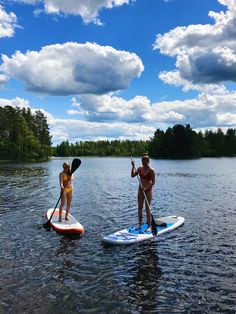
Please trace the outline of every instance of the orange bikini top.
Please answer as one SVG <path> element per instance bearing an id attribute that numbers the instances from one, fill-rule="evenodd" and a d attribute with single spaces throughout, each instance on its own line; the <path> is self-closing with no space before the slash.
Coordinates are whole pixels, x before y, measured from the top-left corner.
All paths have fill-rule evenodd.
<path id="1" fill-rule="evenodd" d="M 65 184 L 70 180 L 71 180 L 72 177 L 67 175 L 68 174 L 63 173 L 63 178 L 62 176 L 63 182 L 63 186 Z"/>

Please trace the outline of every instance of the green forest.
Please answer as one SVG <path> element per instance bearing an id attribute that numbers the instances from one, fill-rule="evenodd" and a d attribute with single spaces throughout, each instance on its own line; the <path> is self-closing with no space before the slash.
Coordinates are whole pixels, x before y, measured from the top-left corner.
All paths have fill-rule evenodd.
<path id="1" fill-rule="evenodd" d="M 131 154 L 134 156 L 141 156 L 144 152 L 148 152 L 151 158 L 182 159 L 188 159 L 206 157 L 229 157 L 236 156 L 236 129 L 229 128 L 225 133 L 219 128 L 215 131 L 207 130 L 203 133 L 194 131 L 189 124 L 185 125 L 177 124 L 169 128 L 165 131 L 158 129 L 154 133 L 153 137 L 146 141 L 115 140 L 111 141 L 106 140 L 92 141 L 83 141 L 72 143 L 65 141 L 56 146 L 52 147 L 51 137 L 47 120 L 43 113 L 39 109 L 33 113 L 29 108 L 26 109 L 14 108 L 10 106 L 0 107 L 0 160 L 23 161 L 41 161 L 46 160 L 52 156 L 58 157 L 81 156 L 128 156 Z"/>
<path id="2" fill-rule="evenodd" d="M 76 142 L 75 144 L 71 144 L 67 141 L 62 142 L 61 144 L 53 148 L 53 155 L 56 156 L 129 156 L 129 154 L 136 156 L 141 156 L 144 152 L 148 151 L 150 142 L 148 141 L 131 141 L 127 140 L 123 141 L 118 140 L 108 141 L 86 141 Z"/>
<path id="3" fill-rule="evenodd" d="M 39 110 L 33 114 L 29 108 L 25 109 L 15 108 L 11 106 L 7 106 L 3 107 L 0 107 L 0 160 L 25 161 L 40 161 L 47 160 L 51 154 L 51 138 L 46 118 L 43 113 Z"/>
<path id="4" fill-rule="evenodd" d="M 189 124 L 185 125 L 177 124 L 171 128 L 171 127 L 164 131 L 157 129 L 153 137 L 148 141 L 121 141 L 117 140 L 111 141 L 89 141 L 79 142 L 72 144 L 67 141 L 65 141 L 53 148 L 53 155 L 56 156 L 129 156 L 130 153 L 134 156 L 140 156 L 145 152 L 149 152 L 150 157 L 155 158 L 181 159 L 188 158 L 187 159 L 205 157 L 236 156 L 236 129 L 228 129 L 225 134 L 220 128 L 216 132 L 207 130 L 203 133 L 194 131 Z"/>
<path id="5" fill-rule="evenodd" d="M 229 129 L 224 133 L 219 127 L 217 131 L 206 130 L 203 134 L 200 130 L 198 133 L 193 130 L 189 124 L 185 125 L 178 124 L 164 131 L 157 129 L 149 144 L 149 154 L 155 158 L 171 158 L 175 159 L 209 157 L 231 157 L 236 156 L 236 129 Z"/>

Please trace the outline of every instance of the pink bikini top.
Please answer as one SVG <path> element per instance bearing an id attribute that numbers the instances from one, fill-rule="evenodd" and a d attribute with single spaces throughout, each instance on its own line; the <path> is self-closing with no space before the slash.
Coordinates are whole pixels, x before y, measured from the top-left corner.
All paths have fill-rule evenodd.
<path id="1" fill-rule="evenodd" d="M 141 168 L 138 168 L 137 174 L 138 173 L 141 179 L 147 180 L 151 180 L 152 178 L 152 174 L 150 170 L 147 174 L 143 175 L 141 171 Z"/>

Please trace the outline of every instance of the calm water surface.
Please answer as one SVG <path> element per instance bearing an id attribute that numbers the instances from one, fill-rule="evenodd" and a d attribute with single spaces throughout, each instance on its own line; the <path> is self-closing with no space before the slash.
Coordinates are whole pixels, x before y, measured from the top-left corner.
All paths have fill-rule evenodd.
<path id="1" fill-rule="evenodd" d="M 154 189 L 153 212 L 155 217 L 166 215 L 178 215 L 186 217 L 185 225 L 170 234 L 132 246 L 103 248 L 101 241 L 103 236 L 137 222 L 136 196 L 138 183 L 136 178 L 130 179 L 130 158 L 81 158 L 82 164 L 75 174 L 73 202 L 71 212 L 86 228 L 84 236 L 79 239 L 71 239 L 45 230 L 42 226 L 45 221 L 44 214 L 47 209 L 55 206 L 59 196 L 58 177 L 63 160 L 53 160 L 45 163 L 19 164 L 0 164 L 0 248 L 1 252 L 0 261 L 1 280 L 0 285 L 0 313 L 167 313 L 235 313 L 236 305 L 236 163 L 236 158 L 203 159 L 186 161 L 151 160 L 157 175 L 157 182 Z M 139 158 L 135 164 L 139 166 Z"/>

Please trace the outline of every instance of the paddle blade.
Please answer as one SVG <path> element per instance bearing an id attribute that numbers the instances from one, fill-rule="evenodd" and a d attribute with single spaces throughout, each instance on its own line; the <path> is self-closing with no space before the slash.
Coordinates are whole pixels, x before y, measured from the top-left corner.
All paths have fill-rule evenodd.
<path id="1" fill-rule="evenodd" d="M 47 230 L 50 231 L 51 230 L 51 226 L 50 221 L 49 219 L 44 225 L 43 223 L 43 227 Z"/>
<path id="2" fill-rule="evenodd" d="M 151 219 L 152 233 L 155 237 L 157 234 L 157 228 L 153 215 L 151 215 L 152 221 Z"/>
<path id="3" fill-rule="evenodd" d="M 78 158 L 74 158 L 76 159 L 73 159 L 71 167 L 71 174 L 75 172 L 77 170 L 81 163 L 81 160 Z"/>

